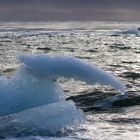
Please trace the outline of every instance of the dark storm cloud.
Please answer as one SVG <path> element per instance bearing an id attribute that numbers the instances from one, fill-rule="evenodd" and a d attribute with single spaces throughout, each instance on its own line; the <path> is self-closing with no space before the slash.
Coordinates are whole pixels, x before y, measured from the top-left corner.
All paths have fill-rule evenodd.
<path id="1" fill-rule="evenodd" d="M 0 0 L 0 20 L 52 20 L 125 20 L 136 21 L 140 20 L 139 11 L 140 13 L 140 0 Z"/>

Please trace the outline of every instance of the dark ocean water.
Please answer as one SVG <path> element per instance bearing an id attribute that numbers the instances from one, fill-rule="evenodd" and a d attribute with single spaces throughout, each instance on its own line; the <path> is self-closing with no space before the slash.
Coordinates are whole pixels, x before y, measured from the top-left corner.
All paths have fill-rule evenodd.
<path id="1" fill-rule="evenodd" d="M 29 136 L 22 139 L 71 139 L 104 140 L 128 140 L 132 139 L 136 140 L 140 140 L 140 33 L 135 29 L 140 27 L 140 23 L 95 22 L 66 22 L 58 23 L 60 22 L 48 23 L 6 23 L 0 22 L 0 75 L 8 77 L 11 77 L 14 73 L 19 64 L 19 63 L 16 59 L 16 55 L 23 53 L 32 54 L 57 54 L 74 56 L 94 64 L 115 76 L 125 84 L 127 88 L 128 98 L 113 102 L 111 107 L 107 108 L 94 106 L 96 102 L 101 101 L 107 98 L 118 94 L 119 93 L 112 88 L 98 85 L 90 86 L 84 83 L 71 80 L 61 79 L 58 81 L 67 95 L 67 100 L 72 99 L 76 103 L 77 107 L 82 109 L 85 113 L 87 117 L 87 122 L 81 126 L 78 130 L 65 137 L 54 138 L 42 136 Z"/>

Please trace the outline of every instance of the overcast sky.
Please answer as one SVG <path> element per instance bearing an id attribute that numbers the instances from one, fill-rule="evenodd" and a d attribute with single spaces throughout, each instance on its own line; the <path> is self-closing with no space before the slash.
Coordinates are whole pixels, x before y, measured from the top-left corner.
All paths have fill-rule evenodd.
<path id="1" fill-rule="evenodd" d="M 107 21 L 111 20 L 116 21 L 140 21 L 140 0 L 0 0 L 0 21 L 30 21 L 54 21 L 75 20 L 103 20 Z"/>

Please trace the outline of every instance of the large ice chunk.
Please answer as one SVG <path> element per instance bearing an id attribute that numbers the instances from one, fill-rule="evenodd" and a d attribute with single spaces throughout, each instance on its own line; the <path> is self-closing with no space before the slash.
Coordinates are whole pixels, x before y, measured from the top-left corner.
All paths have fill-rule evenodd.
<path id="1" fill-rule="evenodd" d="M 62 90 L 53 79 L 45 78 L 47 77 L 42 77 L 38 75 L 36 75 L 31 71 L 30 71 L 22 65 L 18 68 L 18 69 L 15 76 L 10 79 L 6 79 L 2 77 L 0 79 L 0 116 L 7 115 L 13 113 L 14 113 L 30 108 L 35 107 L 46 104 L 53 103 L 66 100 L 64 94 Z"/>
<path id="2" fill-rule="evenodd" d="M 76 80 L 80 80 L 88 83 L 89 84 L 95 84 L 97 83 L 103 85 L 109 85 L 122 92 L 123 94 L 125 91 L 125 87 L 120 81 L 116 80 L 116 78 L 102 70 L 93 65 L 89 64 L 74 57 L 66 56 L 62 56 L 56 55 L 58 56 L 44 55 L 21 55 L 17 58 L 23 63 L 18 69 L 15 76 L 14 76 L 10 79 L 1 78 L 0 81 L 0 116 L 7 115 L 13 113 L 14 113 L 38 106 L 57 102 L 64 101 L 65 97 L 63 91 L 57 83 L 56 78 L 60 77 L 73 78 Z"/>
<path id="3" fill-rule="evenodd" d="M 117 35 L 121 34 L 122 36 L 122 34 L 127 35 L 129 34 L 134 35 L 139 35 L 140 33 L 140 32 L 139 28 L 135 27 L 129 27 L 129 28 L 124 30 L 115 32 L 115 35 Z"/>
<path id="4" fill-rule="evenodd" d="M 80 80 L 88 83 L 89 84 L 95 84 L 97 83 L 103 85 L 109 85 L 122 92 L 125 92 L 125 87 L 123 84 L 110 74 L 100 69 L 95 66 L 80 60 L 74 57 L 66 56 L 62 56 L 56 55 L 58 56 L 44 55 L 20 55 L 18 58 L 19 60 L 25 64 L 29 68 L 33 71 L 39 74 L 43 74 L 42 75 L 55 78 L 60 77 L 74 78 L 76 80 Z"/>
<path id="5" fill-rule="evenodd" d="M 67 130 L 72 127 L 74 128 L 78 126 L 81 123 L 85 121 L 85 117 L 82 112 L 82 111 L 76 109 L 75 104 L 72 102 L 74 101 L 62 101 L 64 102 L 59 102 L 46 105 L 30 109 L 17 113 L 10 115 L 6 117 L 1 117 L 0 120 L 0 136 L 6 137 L 9 136 L 18 136 L 37 135 L 42 135 L 53 136 L 60 135 L 68 132 L 67 131 Z"/>

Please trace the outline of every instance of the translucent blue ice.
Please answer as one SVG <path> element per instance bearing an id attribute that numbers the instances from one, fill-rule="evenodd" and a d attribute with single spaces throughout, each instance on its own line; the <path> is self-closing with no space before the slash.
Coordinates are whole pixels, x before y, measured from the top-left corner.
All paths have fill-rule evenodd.
<path id="1" fill-rule="evenodd" d="M 76 80 L 78 80 L 86 82 L 88 84 L 94 84 L 109 85 L 122 92 L 125 92 L 125 87 L 120 81 L 116 80 L 116 78 L 104 71 L 100 69 L 95 66 L 85 62 L 73 57 L 67 56 L 61 56 L 39 55 L 30 56 L 28 55 L 21 55 L 17 58 L 22 62 L 31 70 L 37 74 L 39 74 L 43 76 L 43 77 L 46 76 L 52 78 L 64 77 L 69 78 L 73 78 Z"/>
<path id="2" fill-rule="evenodd" d="M 16 75 L 10 79 L 6 79 L 2 78 L 0 80 L 0 116 L 9 114 L 17 112 L 30 108 L 38 106 L 45 104 L 54 103 L 60 101 L 64 101 L 65 99 L 65 97 L 62 90 L 53 80 L 54 79 L 49 79 L 45 77 L 41 77 L 38 75 L 33 74 L 31 71 L 24 67 L 24 65 L 21 65 L 19 69 L 17 71 Z"/>
<path id="3" fill-rule="evenodd" d="M 99 69 L 93 65 L 89 64 L 78 59 L 73 57 L 63 56 L 38 55 L 20 55 L 18 58 L 23 64 L 19 67 L 17 71 L 15 76 L 10 79 L 0 78 L 0 116 L 9 114 L 21 111 L 30 108 L 38 106 L 45 104 L 53 103 L 63 101 L 66 99 L 62 90 L 56 82 L 55 79 L 59 77 L 74 78 L 75 80 L 79 80 L 87 82 L 89 84 L 95 84 L 97 83 L 103 85 L 109 85 L 122 92 L 125 92 L 125 87 L 121 82 L 117 80 L 111 75 L 102 70 Z"/>
<path id="4" fill-rule="evenodd" d="M 63 91 L 56 81 L 57 78 L 61 77 L 84 81 L 89 84 L 94 84 L 109 85 L 113 87 L 123 93 L 125 92 L 125 86 L 121 82 L 117 80 L 111 75 L 93 65 L 87 63 L 76 58 L 67 56 L 62 56 L 40 55 L 21 55 L 17 58 L 22 63 L 17 70 L 16 74 L 11 79 L 7 79 L 3 77 L 0 78 L 0 116 L 5 116 L 0 118 L 0 136 L 13 136 L 33 134 L 42 135 L 57 135 L 59 131 L 61 133 L 65 132 L 65 128 L 70 127 L 76 126 L 85 120 L 82 112 L 75 108 L 75 104 L 71 101 L 66 101 Z"/>
<path id="5" fill-rule="evenodd" d="M 76 109 L 76 107 L 73 101 L 63 101 L 61 102 L 53 103 L 26 110 L 21 112 L 10 115 L 4 118 L 0 119 L 0 136 L 6 137 L 9 136 L 25 136 L 30 134 L 31 135 L 46 135 L 51 136 L 62 135 L 66 135 L 63 133 L 68 133 L 68 129 L 74 127 L 78 126 L 79 124 L 84 122 L 85 118 L 82 111 Z"/>
<path id="6" fill-rule="evenodd" d="M 128 28 L 128 29 L 116 32 L 116 34 L 130 34 L 139 35 L 140 33 L 139 29 L 135 27 L 132 27 Z"/>

